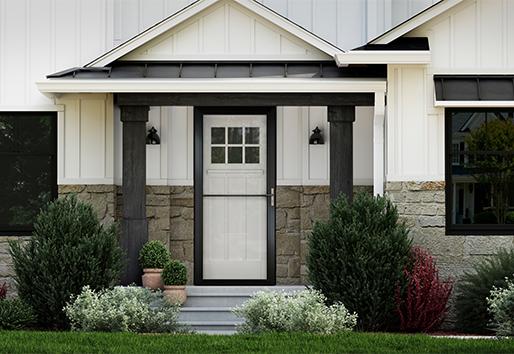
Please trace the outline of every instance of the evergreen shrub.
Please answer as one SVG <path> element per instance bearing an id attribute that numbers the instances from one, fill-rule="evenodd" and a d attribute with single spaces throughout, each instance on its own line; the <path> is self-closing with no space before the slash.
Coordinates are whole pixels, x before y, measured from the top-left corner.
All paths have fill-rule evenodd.
<path id="1" fill-rule="evenodd" d="M 330 304 L 339 302 L 344 304 L 348 310 L 359 314 L 357 325 L 362 330 L 375 331 L 393 329 L 398 325 L 396 310 L 395 294 L 398 286 L 405 286 L 406 280 L 403 271 L 410 258 L 411 241 L 408 236 L 409 229 L 401 222 L 396 208 L 390 200 L 385 197 L 374 197 L 367 193 L 360 193 L 355 196 L 353 203 L 349 202 L 345 196 L 341 196 L 332 203 L 329 222 L 316 222 L 308 242 L 309 249 L 307 262 L 309 278 L 314 287 L 324 294 Z"/>
<path id="2" fill-rule="evenodd" d="M 122 254 L 114 225 L 103 226 L 90 205 L 77 200 L 76 196 L 70 196 L 54 201 L 41 211 L 36 220 L 33 235 L 26 244 L 10 241 L 10 251 L 13 261 L 19 297 L 34 309 L 39 327 L 66 328 L 68 324 L 63 308 L 72 295 L 79 294 L 83 286 L 88 285 L 96 291 L 114 285 L 118 280 L 122 264 Z"/>

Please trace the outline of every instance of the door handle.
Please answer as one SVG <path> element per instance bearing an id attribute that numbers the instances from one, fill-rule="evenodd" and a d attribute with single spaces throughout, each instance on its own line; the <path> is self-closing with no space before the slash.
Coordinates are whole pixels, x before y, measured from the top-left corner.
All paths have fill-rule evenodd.
<path id="1" fill-rule="evenodd" d="M 269 194 L 266 194 L 266 196 L 270 197 L 270 203 L 273 208 L 275 205 L 275 188 L 272 187 Z"/>

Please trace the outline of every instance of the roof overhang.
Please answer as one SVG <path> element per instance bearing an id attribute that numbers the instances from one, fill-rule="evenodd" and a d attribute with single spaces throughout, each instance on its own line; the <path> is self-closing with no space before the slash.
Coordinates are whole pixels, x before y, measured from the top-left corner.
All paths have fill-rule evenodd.
<path id="1" fill-rule="evenodd" d="M 249 78 L 237 79 L 232 79 L 114 79 L 92 80 L 58 79 L 46 79 L 36 83 L 38 89 L 44 94 L 85 93 L 329 93 L 362 92 L 386 92 L 386 79 L 316 78 L 303 79 L 297 78 Z"/>
<path id="2" fill-rule="evenodd" d="M 431 64 L 431 55 L 430 50 L 422 51 L 417 50 L 415 51 L 383 50 L 378 51 L 357 50 L 353 50 L 345 53 L 339 53 L 335 55 L 335 59 L 338 66 L 342 67 L 353 64 Z"/>
<path id="3" fill-rule="evenodd" d="M 464 1 L 465 0 L 441 0 L 423 11 L 403 22 L 369 42 L 369 44 L 387 44 L 417 28 Z"/>

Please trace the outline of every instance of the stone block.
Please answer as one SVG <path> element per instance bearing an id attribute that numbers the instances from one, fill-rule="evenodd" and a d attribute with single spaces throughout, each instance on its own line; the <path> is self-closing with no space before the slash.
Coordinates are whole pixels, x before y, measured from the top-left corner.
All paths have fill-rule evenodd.
<path id="1" fill-rule="evenodd" d="M 184 220 L 180 218 L 172 218 L 170 228 L 171 236 L 171 240 L 190 240 L 193 238 L 193 234 L 194 226 L 193 222 Z"/>
<path id="2" fill-rule="evenodd" d="M 422 215 L 418 217 L 419 226 L 424 227 L 444 227 L 445 225 L 445 217 L 443 216 L 428 216 Z"/>
<path id="3" fill-rule="evenodd" d="M 169 195 L 155 194 L 150 194 L 146 196 L 146 205 L 149 206 L 169 206 L 170 204 L 170 199 Z"/>
<path id="4" fill-rule="evenodd" d="M 58 193 L 61 194 L 66 194 L 75 193 L 77 194 L 83 192 L 86 188 L 86 186 L 84 185 L 59 185 L 58 188 Z"/>
<path id="5" fill-rule="evenodd" d="M 287 216 L 286 209 L 281 208 L 277 208 L 276 211 L 276 230 L 280 230 L 284 228 L 285 228 L 287 221 Z"/>
<path id="6" fill-rule="evenodd" d="M 465 243 L 465 253 L 471 255 L 482 255 L 486 256 L 494 254 L 501 248 L 509 249 L 513 247 L 514 236 L 467 236 Z"/>
<path id="7" fill-rule="evenodd" d="M 85 187 L 85 191 L 89 193 L 96 193 L 107 194 L 114 193 L 115 189 L 115 186 L 113 185 L 86 185 Z"/>
<path id="8" fill-rule="evenodd" d="M 298 257 L 291 257 L 288 263 L 288 277 L 299 277 L 300 275 L 300 258 Z"/>
<path id="9" fill-rule="evenodd" d="M 277 247 L 276 251 L 277 255 L 300 255 L 300 239 L 299 234 L 288 234 L 278 233 L 276 236 L 276 247 Z"/>
<path id="10" fill-rule="evenodd" d="M 278 187 L 276 194 L 277 203 L 276 204 L 278 208 L 294 208 L 300 206 L 300 199 L 301 187 Z"/>
<path id="11" fill-rule="evenodd" d="M 276 276 L 280 278 L 284 278 L 288 276 L 288 265 L 284 264 L 277 264 L 276 269 Z"/>

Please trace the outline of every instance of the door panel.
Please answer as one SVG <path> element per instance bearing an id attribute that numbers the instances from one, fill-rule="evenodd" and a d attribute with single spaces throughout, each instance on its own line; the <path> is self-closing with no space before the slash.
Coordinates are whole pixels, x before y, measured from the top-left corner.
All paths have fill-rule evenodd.
<path id="1" fill-rule="evenodd" d="M 204 115 L 203 120 L 203 227 L 203 280 L 226 279 L 267 280 L 267 211 L 268 207 L 267 186 L 266 115 Z"/>

